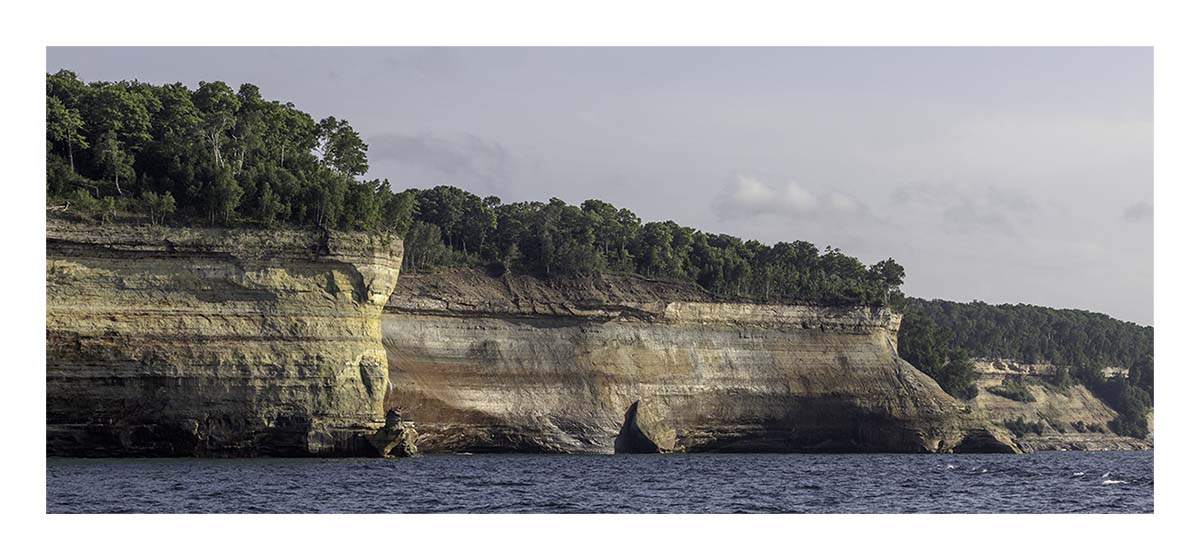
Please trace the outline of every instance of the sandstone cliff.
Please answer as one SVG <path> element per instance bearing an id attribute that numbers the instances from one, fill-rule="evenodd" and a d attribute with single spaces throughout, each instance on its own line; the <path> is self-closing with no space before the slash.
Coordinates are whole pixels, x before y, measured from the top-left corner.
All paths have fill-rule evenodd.
<path id="1" fill-rule="evenodd" d="M 1082 385 L 1077 384 L 1067 387 L 1057 387 L 1050 380 L 1058 366 L 1046 363 L 1027 363 L 1010 359 L 980 359 L 974 364 L 981 375 L 978 384 L 979 394 L 967 403 L 976 415 L 987 420 L 997 429 L 1005 429 L 1006 422 L 1020 421 L 1036 425 L 1040 432 L 1028 432 L 1015 435 L 1015 439 L 1021 448 L 1028 451 L 1060 450 L 1150 449 L 1153 445 L 1152 438 L 1145 440 L 1113 434 L 1108 427 L 1109 422 L 1117 417 L 1117 413 Z M 1019 386 L 1025 389 L 1032 401 L 1021 401 L 994 393 L 991 389 Z M 1106 367 L 1102 370 L 1105 375 L 1128 375 L 1127 368 Z"/>
<path id="2" fill-rule="evenodd" d="M 380 453 L 373 441 L 389 450 L 406 448 L 395 440 L 411 429 L 394 421 L 385 427 L 386 357 L 381 343 L 380 313 L 393 289 L 402 255 L 402 245 L 366 236 L 291 230 L 268 232 L 120 226 L 89 226 L 50 220 L 47 226 L 47 449 L 51 455 L 352 455 Z"/>
<path id="3" fill-rule="evenodd" d="M 986 390 L 1017 377 L 1033 381 L 1051 370 L 1036 364 L 984 363 L 979 397 L 960 403 L 895 354 L 898 317 L 887 310 L 723 303 L 691 286 L 624 276 L 548 282 L 525 276 L 491 276 L 476 270 L 398 276 L 402 246 L 370 236 L 293 230 L 271 232 L 118 226 L 90 226 L 51 220 L 47 227 L 47 448 L 51 455 L 371 455 L 477 451 L 576 452 L 853 451 L 941 452 L 1146 448 L 1152 442 L 1114 436 L 1105 427 L 1116 414 L 1082 387 L 1060 389 L 1030 381 L 1031 402 L 1020 402 Z M 1005 422 L 1018 419 L 1043 424 L 1043 433 L 1010 434 Z"/>
<path id="4" fill-rule="evenodd" d="M 634 452 L 733 451 L 1013 451 L 1012 443 L 1004 434 L 964 412 L 964 408 L 926 376 L 896 356 L 895 338 L 900 318 L 886 310 L 719 303 L 686 286 L 628 278 L 599 278 L 551 284 L 526 277 L 492 277 L 472 272 L 401 276 L 383 315 L 383 340 L 388 354 L 390 382 L 386 403 L 417 423 L 421 451 Z"/>

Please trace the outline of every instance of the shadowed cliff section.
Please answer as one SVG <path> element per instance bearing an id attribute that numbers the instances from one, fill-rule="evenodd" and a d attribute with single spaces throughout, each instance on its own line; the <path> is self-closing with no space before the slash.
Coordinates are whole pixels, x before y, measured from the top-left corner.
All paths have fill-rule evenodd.
<path id="1" fill-rule="evenodd" d="M 895 336 L 900 318 L 885 309 L 718 303 L 696 288 L 632 277 L 595 276 L 567 281 L 547 281 L 527 276 L 491 276 L 475 271 L 458 271 L 429 275 L 402 275 L 384 313 L 383 338 L 388 354 L 390 384 L 385 406 L 398 408 L 419 427 L 419 448 L 429 452 L 490 450 L 605 453 L 624 450 L 685 452 L 848 451 L 944 452 L 954 450 L 968 434 L 996 443 L 993 447 L 972 443 L 972 449 L 1016 449 L 1006 435 L 983 424 L 927 377 L 895 355 Z"/>
<path id="2" fill-rule="evenodd" d="M 639 424 L 638 408 L 640 402 L 634 402 L 627 411 L 620 431 L 614 441 L 614 452 L 620 454 L 652 454 L 666 452 L 671 448 L 664 449 L 643 432 Z"/>
<path id="3" fill-rule="evenodd" d="M 86 225 L 50 220 L 47 225 L 47 450 L 50 455 L 120 456 L 288 456 L 371 455 L 400 452 L 409 447 L 395 440 L 412 427 L 385 423 L 386 356 L 380 342 L 380 313 L 394 285 L 402 254 L 402 244 L 364 235 L 295 230 L 270 231 Z"/>

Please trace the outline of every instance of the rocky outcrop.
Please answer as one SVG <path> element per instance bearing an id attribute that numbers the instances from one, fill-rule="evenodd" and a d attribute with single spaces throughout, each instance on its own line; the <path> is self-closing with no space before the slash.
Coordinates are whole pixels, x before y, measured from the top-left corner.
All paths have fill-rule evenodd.
<path id="1" fill-rule="evenodd" d="M 47 452 L 56 455 L 193 455 L 206 456 L 295 455 L 375 455 L 405 453 L 404 428 L 385 425 L 383 400 L 387 392 L 387 359 L 381 343 L 380 313 L 394 287 L 401 260 L 402 244 L 368 236 L 294 230 L 266 231 L 82 225 L 52 220 L 47 224 Z"/>
<path id="2" fill-rule="evenodd" d="M 419 427 L 418 446 L 425 452 L 474 451 L 572 452 L 867 451 L 926 452 L 951 451 L 966 441 L 965 450 L 1015 450 L 1007 435 L 969 414 L 929 378 L 896 356 L 895 341 L 899 317 L 884 309 L 718 303 L 691 288 L 636 278 L 595 278 L 551 284 L 531 278 L 457 272 L 401 277 L 383 315 L 383 340 L 388 355 L 390 383 L 385 405 L 399 409 Z"/>
<path id="3" fill-rule="evenodd" d="M 1004 358 L 973 358 L 972 364 L 976 371 L 986 377 L 999 377 L 1030 376 L 1030 378 L 1053 377 L 1061 370 L 1068 372 L 1072 369 L 1068 366 L 1058 365 L 1047 362 L 1026 362 L 1019 360 Z M 1106 377 L 1123 376 L 1127 377 L 1129 373 L 1128 368 L 1116 366 L 1105 366 L 1101 368 L 1101 373 Z"/>
<path id="4" fill-rule="evenodd" d="M 1082 385 L 1077 384 L 1066 387 L 1058 387 L 1045 380 L 1012 371 L 996 372 L 985 369 L 978 382 L 979 394 L 966 403 L 976 415 L 986 420 L 997 430 L 1007 430 L 1010 423 L 1021 422 L 1034 426 L 1037 430 L 1014 434 L 1014 439 L 1023 450 L 1030 451 L 1055 450 L 1112 450 L 1149 449 L 1153 447 L 1152 439 L 1145 440 L 1113 434 L 1108 423 L 1117 417 L 1117 413 Z M 1022 401 L 996 393 L 988 389 L 1019 386 L 1024 388 L 1031 400 Z M 1120 375 L 1118 368 L 1110 368 L 1115 374 Z"/>

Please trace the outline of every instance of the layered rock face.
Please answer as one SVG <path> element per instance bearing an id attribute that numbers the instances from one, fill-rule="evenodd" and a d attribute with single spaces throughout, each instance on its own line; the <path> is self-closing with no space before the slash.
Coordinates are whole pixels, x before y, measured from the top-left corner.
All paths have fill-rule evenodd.
<path id="1" fill-rule="evenodd" d="M 973 358 L 972 363 L 977 372 L 986 377 L 1007 377 L 1019 378 L 1026 377 L 1030 379 L 1047 378 L 1053 377 L 1059 369 L 1071 370 L 1070 366 L 1061 366 L 1046 362 L 1025 362 L 1013 359 L 998 358 Z M 1130 373 L 1128 368 L 1113 366 L 1106 366 L 1101 369 L 1101 373 L 1106 377 L 1123 376 L 1127 377 Z"/>
<path id="2" fill-rule="evenodd" d="M 383 402 L 387 388 L 386 356 L 381 341 L 380 313 L 394 286 L 402 256 L 402 244 L 365 236 L 298 231 L 211 230 L 152 227 L 78 225 L 50 220 L 47 226 L 47 446 L 49 455 L 352 455 L 381 453 L 373 441 L 391 451 L 406 449 L 402 440 L 412 427 L 385 421 Z"/>
<path id="3" fill-rule="evenodd" d="M 1025 451 L 1070 450 L 1149 449 L 1153 447 L 1152 439 L 1143 440 L 1114 434 L 1108 429 L 1108 423 L 1117 417 L 1117 413 L 1083 386 L 1078 384 L 1060 388 L 1041 380 L 1054 372 L 1050 364 L 1022 364 L 1020 368 L 1014 367 L 1004 369 L 981 367 L 981 376 L 978 382 L 979 394 L 967 403 L 978 416 L 987 420 L 998 430 L 1004 430 L 1006 422 L 1019 421 L 1040 425 L 1041 433 L 1032 432 L 1016 435 L 1015 440 Z M 1034 400 L 1025 402 L 999 395 L 987 389 L 1020 382 Z M 1105 368 L 1105 374 L 1122 375 L 1120 368 Z"/>
<path id="4" fill-rule="evenodd" d="M 895 339 L 900 318 L 886 310 L 719 303 L 690 288 L 632 278 L 583 280 L 552 285 L 525 277 L 490 277 L 476 273 L 460 272 L 423 276 L 402 276 L 384 312 L 383 339 L 388 355 L 390 383 L 385 406 L 398 408 L 417 425 L 422 452 L 481 451 L 564 452 L 863 451 L 925 452 L 944 451 L 1014 451 L 1011 440 L 970 415 L 932 380 L 896 356 Z"/>

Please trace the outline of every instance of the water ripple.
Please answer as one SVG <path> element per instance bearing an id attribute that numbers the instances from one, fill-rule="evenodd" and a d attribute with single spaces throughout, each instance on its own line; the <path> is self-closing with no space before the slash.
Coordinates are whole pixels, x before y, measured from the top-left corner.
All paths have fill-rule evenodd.
<path id="1" fill-rule="evenodd" d="M 1103 512 L 1128 513 L 1153 512 L 1153 452 L 1058 452 L 1011 456 L 870 455 L 724 455 L 573 456 L 557 455 L 445 455 L 396 460 L 344 459 L 47 459 L 47 511 L 51 513 L 567 513 L 1054 513 Z"/>

